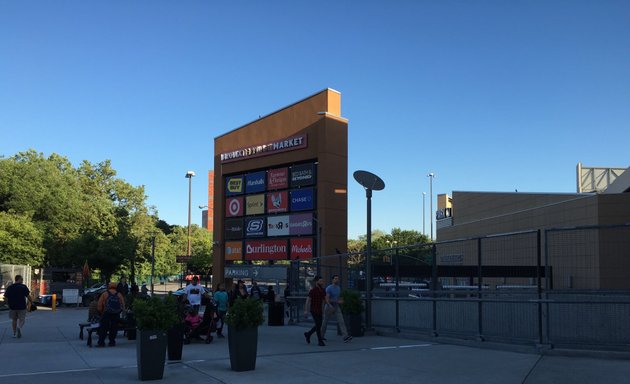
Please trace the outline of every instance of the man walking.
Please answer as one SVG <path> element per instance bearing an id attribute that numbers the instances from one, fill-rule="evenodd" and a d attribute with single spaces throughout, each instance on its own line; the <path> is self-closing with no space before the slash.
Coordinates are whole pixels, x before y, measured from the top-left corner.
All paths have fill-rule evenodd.
<path id="1" fill-rule="evenodd" d="M 9 316 L 12 321 L 13 337 L 16 338 L 21 338 L 22 334 L 22 330 L 25 324 L 25 320 L 27 309 L 27 300 L 29 306 L 32 305 L 32 300 L 30 297 L 30 290 L 22 283 L 23 279 L 21 275 L 16 275 L 13 283 L 6 290 L 4 294 L 5 300 L 8 304 L 9 308 Z"/>
<path id="2" fill-rule="evenodd" d="M 329 319 L 335 316 L 343 337 L 343 341 L 346 343 L 352 340 L 352 336 L 349 335 L 346 328 L 342 312 L 341 311 L 340 305 L 343 301 L 341 297 L 341 289 L 339 286 L 339 275 L 333 275 L 332 282 L 329 286 L 326 287 L 326 292 L 324 314 L 324 318 L 321 333 L 325 341 L 325 335 Z"/>
<path id="3" fill-rule="evenodd" d="M 315 324 L 309 331 L 304 333 L 306 342 L 310 344 L 310 339 L 313 333 L 317 333 L 318 343 L 319 346 L 325 346 L 323 339 L 321 330 L 323 318 L 323 304 L 326 297 L 326 292 L 323 287 L 325 282 L 321 276 L 317 275 L 313 280 L 314 286 L 309 292 L 305 305 L 304 312 L 305 317 L 308 314 L 309 308 Z"/>

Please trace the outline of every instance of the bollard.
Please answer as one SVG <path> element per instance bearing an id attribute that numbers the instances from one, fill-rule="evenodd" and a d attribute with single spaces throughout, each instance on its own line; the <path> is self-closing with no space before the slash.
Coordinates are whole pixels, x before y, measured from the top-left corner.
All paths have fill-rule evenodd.
<path id="1" fill-rule="evenodd" d="M 52 295 L 52 299 L 51 306 L 53 312 L 56 311 L 56 294 L 53 293 Z"/>

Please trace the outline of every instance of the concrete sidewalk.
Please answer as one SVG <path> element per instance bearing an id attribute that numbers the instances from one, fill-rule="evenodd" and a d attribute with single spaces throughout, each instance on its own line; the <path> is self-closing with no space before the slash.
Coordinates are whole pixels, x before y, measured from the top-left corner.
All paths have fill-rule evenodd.
<path id="1" fill-rule="evenodd" d="M 215 339 L 211 344 L 195 343 L 184 346 L 183 361 L 169 363 L 165 369 L 163 382 L 183 384 L 206 383 L 354 383 L 361 384 L 397 382 L 419 383 L 624 383 L 630 380 L 630 361 L 624 359 L 553 356 L 528 353 L 427 342 L 396 337 L 368 336 L 357 338 L 346 344 L 329 329 L 327 347 L 319 347 L 316 342 L 307 345 L 303 336 L 305 325 L 272 327 L 260 326 L 256 371 L 234 372 L 230 369 L 227 339 Z M 13 339 L 7 311 L 0 312 L 0 383 L 20 384 L 25 383 L 126 383 L 137 382 L 136 351 L 135 341 L 129 341 L 119 335 L 117 347 L 89 348 L 84 340 L 80 340 L 78 323 L 86 318 L 87 310 L 83 308 L 60 308 L 55 313 L 46 308 L 41 309 L 28 315 L 22 339 Z"/>

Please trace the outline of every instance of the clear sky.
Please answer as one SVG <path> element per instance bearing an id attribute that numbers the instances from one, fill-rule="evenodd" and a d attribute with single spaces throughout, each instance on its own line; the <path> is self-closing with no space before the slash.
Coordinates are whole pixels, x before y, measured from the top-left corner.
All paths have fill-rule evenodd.
<path id="1" fill-rule="evenodd" d="M 358 169 L 371 171 L 385 180 L 386 190 L 375 192 L 372 201 L 373 229 L 390 230 L 394 227 L 422 231 L 422 192 L 426 192 L 426 231 L 429 227 L 429 172 L 434 172 L 433 194 L 466 191 L 576 192 L 576 163 L 588 166 L 629 167 L 630 119 L 630 1 L 583 0 L 335 1 L 128 1 L 0 1 L 0 155 L 8 156 L 32 148 L 47 155 L 59 153 L 78 166 L 83 159 L 96 163 L 110 158 L 119 176 L 131 184 L 145 186 L 149 204 L 155 205 L 161 218 L 172 224 L 187 225 L 188 183 L 184 173 L 193 169 L 193 223 L 202 224 L 198 205 L 207 204 L 207 171 L 213 167 L 213 141 L 218 136 L 329 87 L 342 93 L 342 115 L 349 120 L 348 235 L 353 239 L 366 233 L 365 193 L 351 176 Z"/>

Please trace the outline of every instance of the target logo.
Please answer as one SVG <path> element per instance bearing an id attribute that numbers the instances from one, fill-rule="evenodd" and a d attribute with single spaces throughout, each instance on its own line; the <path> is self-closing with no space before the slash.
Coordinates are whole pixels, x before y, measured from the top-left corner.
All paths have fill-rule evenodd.
<path id="1" fill-rule="evenodd" d="M 241 197 L 236 197 L 234 198 L 228 198 L 226 202 L 226 216 L 229 217 L 242 216 L 243 214 L 243 198 Z"/>

